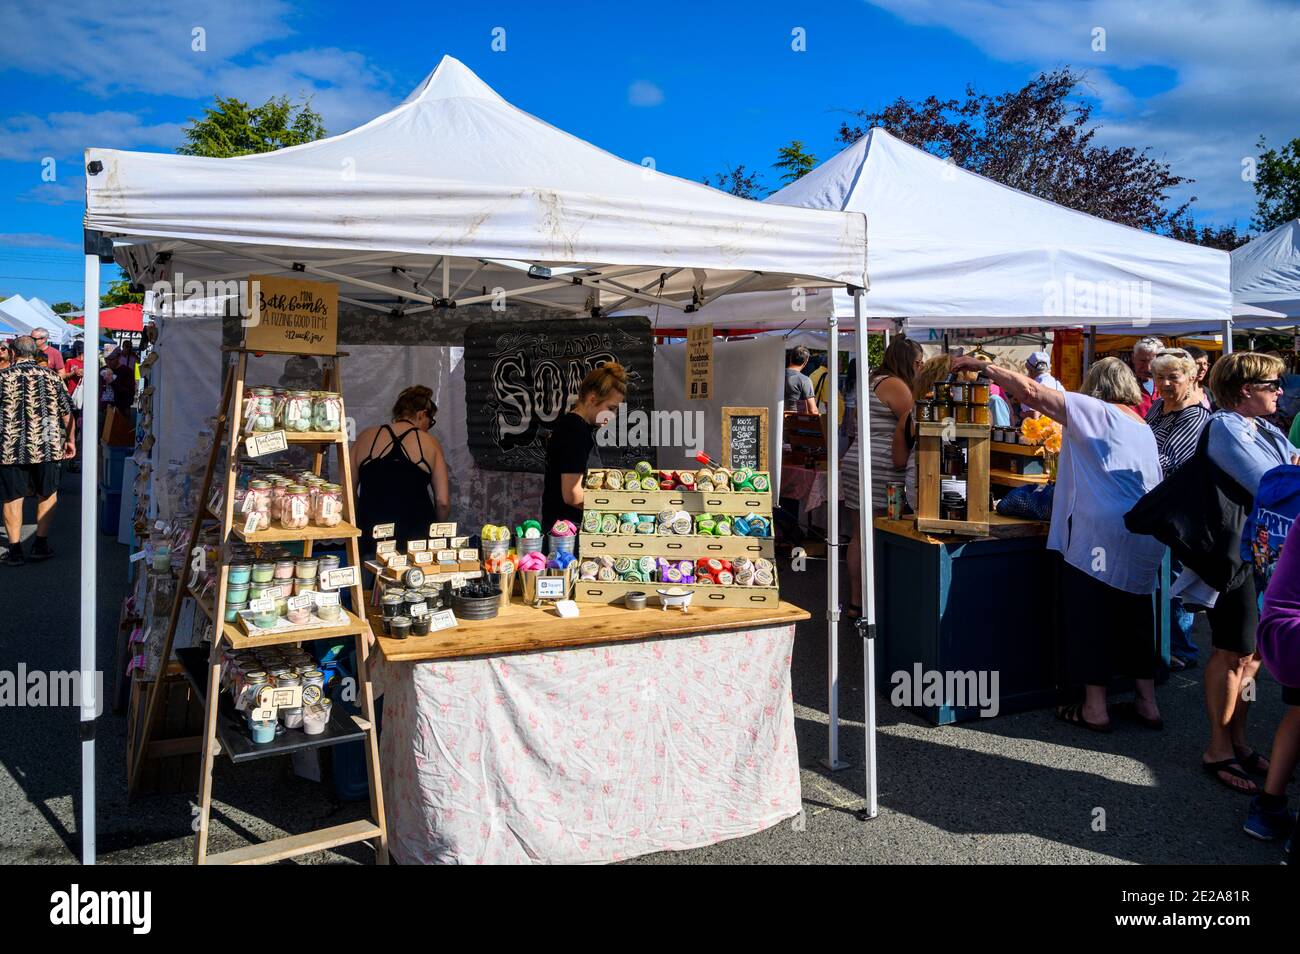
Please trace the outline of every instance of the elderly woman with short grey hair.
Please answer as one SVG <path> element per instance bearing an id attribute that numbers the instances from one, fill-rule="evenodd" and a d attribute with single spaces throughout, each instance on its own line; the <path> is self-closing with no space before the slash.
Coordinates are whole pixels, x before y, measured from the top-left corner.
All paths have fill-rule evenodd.
<path id="1" fill-rule="evenodd" d="M 968 357 L 953 358 L 952 370 L 982 370 L 1011 397 L 1062 424 L 1062 445 L 1047 547 L 1063 554 L 1062 603 L 1068 608 L 1063 621 L 1067 680 L 1083 688 L 1084 702 L 1059 706 L 1057 716 L 1065 722 L 1098 732 L 1111 732 L 1106 690 L 1113 676 L 1133 677 L 1137 696 L 1131 711 L 1138 720 L 1152 729 L 1163 726 L 1153 689 L 1158 657 L 1152 599 L 1165 548 L 1151 537 L 1131 534 L 1123 523 L 1126 512 L 1161 480 L 1158 449 L 1151 429 L 1133 409 L 1141 397 L 1138 382 L 1126 364 L 1110 357 L 1091 366 L 1080 393 L 1057 391 L 1023 375 Z"/>
<path id="2" fill-rule="evenodd" d="M 1164 350 L 1164 345 L 1160 338 L 1147 336 L 1136 341 L 1132 353 L 1132 369 L 1140 389 L 1140 399 L 1135 405 L 1140 416 L 1145 417 L 1155 399 L 1155 388 L 1152 369 L 1152 363 L 1157 355 Z"/>
<path id="3" fill-rule="evenodd" d="M 1173 473 L 1193 455 L 1202 431 L 1211 414 L 1200 402 L 1195 387 L 1197 368 L 1195 360 L 1183 349 L 1170 349 L 1158 353 L 1150 364 L 1158 396 L 1145 416 L 1156 437 L 1162 471 L 1166 477 Z"/>

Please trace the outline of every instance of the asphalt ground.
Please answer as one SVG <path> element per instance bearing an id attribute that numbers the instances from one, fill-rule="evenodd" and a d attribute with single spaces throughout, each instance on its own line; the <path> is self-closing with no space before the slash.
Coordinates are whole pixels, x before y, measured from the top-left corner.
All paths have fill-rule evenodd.
<path id="1" fill-rule="evenodd" d="M 636 862 L 662 864 L 877 863 L 1276 864 L 1281 846 L 1252 841 L 1241 830 L 1249 799 L 1213 783 L 1197 767 L 1207 733 L 1199 668 L 1173 675 L 1157 692 L 1167 728 L 1159 733 L 1116 720 L 1116 732 L 1102 736 L 1064 725 L 1047 709 L 937 728 L 877 697 L 879 816 L 860 821 L 864 800 L 863 645 L 844 623 L 841 628 L 841 748 L 852 767 L 831 775 L 818 764 L 827 747 L 826 624 L 816 617 L 798 627 L 792 671 L 805 815 L 757 834 L 692 851 L 647 856 Z M 0 709 L 0 864 L 75 863 L 79 860 L 80 753 L 76 710 L 52 708 Z M 78 668 L 78 474 L 65 474 L 52 537 L 56 558 L 0 572 L 0 670 L 66 670 Z M 331 786 L 296 778 L 287 759 L 267 759 L 237 768 L 219 758 L 215 768 L 212 852 L 294 831 L 340 823 L 365 815 L 365 804 L 335 800 Z M 125 770 L 126 717 L 104 712 L 97 729 L 98 849 L 100 863 L 190 863 L 194 794 L 147 796 L 127 805 Z M 118 609 L 126 588 L 127 550 L 110 537 L 99 536 L 99 665 L 111 668 Z M 1265 753 L 1283 709 L 1278 688 L 1265 674 L 1251 715 L 1252 743 Z M 813 561 L 805 573 L 783 575 L 783 596 L 818 613 L 825 603 L 825 564 Z M 373 856 L 364 845 L 299 858 L 300 863 L 367 863 Z"/>

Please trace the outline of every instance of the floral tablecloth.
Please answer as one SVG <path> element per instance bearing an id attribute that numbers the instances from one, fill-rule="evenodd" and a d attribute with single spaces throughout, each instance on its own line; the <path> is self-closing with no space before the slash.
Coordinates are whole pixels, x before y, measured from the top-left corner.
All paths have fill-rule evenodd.
<path id="1" fill-rule="evenodd" d="M 815 510 L 827 501 L 827 472 L 791 465 L 783 465 L 781 469 L 780 495 L 784 498 L 800 500 L 801 514 Z"/>
<path id="2" fill-rule="evenodd" d="M 390 851 L 400 863 L 567 863 L 616 861 L 651 852 L 697 847 L 760 831 L 798 813 L 801 801 L 790 679 L 794 626 L 776 627 L 494 657 L 418 663 L 375 662 L 374 681 L 384 697 L 380 751 Z"/>

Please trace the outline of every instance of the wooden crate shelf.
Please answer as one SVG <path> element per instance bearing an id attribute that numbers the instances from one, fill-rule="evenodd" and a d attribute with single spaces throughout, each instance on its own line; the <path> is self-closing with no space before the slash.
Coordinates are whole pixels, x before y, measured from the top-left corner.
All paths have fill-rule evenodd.
<path id="1" fill-rule="evenodd" d="M 638 534 L 594 534 L 584 533 L 579 536 L 579 556 L 585 558 L 605 555 L 616 556 L 641 556 L 648 555 L 673 559 L 696 559 L 710 557 L 728 558 L 741 557 L 774 559 L 775 541 L 770 537 Z"/>

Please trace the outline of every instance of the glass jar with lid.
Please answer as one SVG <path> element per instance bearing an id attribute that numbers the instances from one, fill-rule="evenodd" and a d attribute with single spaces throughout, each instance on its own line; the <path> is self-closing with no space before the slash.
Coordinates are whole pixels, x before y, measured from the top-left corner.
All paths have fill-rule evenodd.
<path id="1" fill-rule="evenodd" d="M 276 425 L 274 389 L 267 387 L 253 388 L 252 415 L 252 431 L 257 432 L 266 432 L 273 431 Z"/>
<path id="2" fill-rule="evenodd" d="M 320 391 L 313 394 L 313 427 L 314 431 L 333 432 L 342 430 L 342 398 L 337 392 Z"/>
<path id="3" fill-rule="evenodd" d="M 285 430 L 293 432 L 304 432 L 312 430 L 313 420 L 313 400 L 310 391 L 295 390 L 286 392 L 282 409 L 282 423 Z"/>
<path id="4" fill-rule="evenodd" d="M 299 484 L 293 484 L 286 488 L 281 517 L 281 525 L 287 530 L 300 530 L 305 528 L 309 525 L 311 508 L 310 503 L 310 496 L 307 488 Z"/>
<path id="5" fill-rule="evenodd" d="M 319 486 L 315 499 L 313 515 L 313 521 L 317 526 L 328 527 L 338 526 L 342 519 L 342 489 L 340 485 L 332 483 L 324 483 Z"/>
<path id="6" fill-rule="evenodd" d="M 269 483 L 263 480 L 252 480 L 249 484 L 240 505 L 240 510 L 246 527 L 251 526 L 254 531 L 267 530 L 270 525 L 270 497 L 271 489 Z"/>

